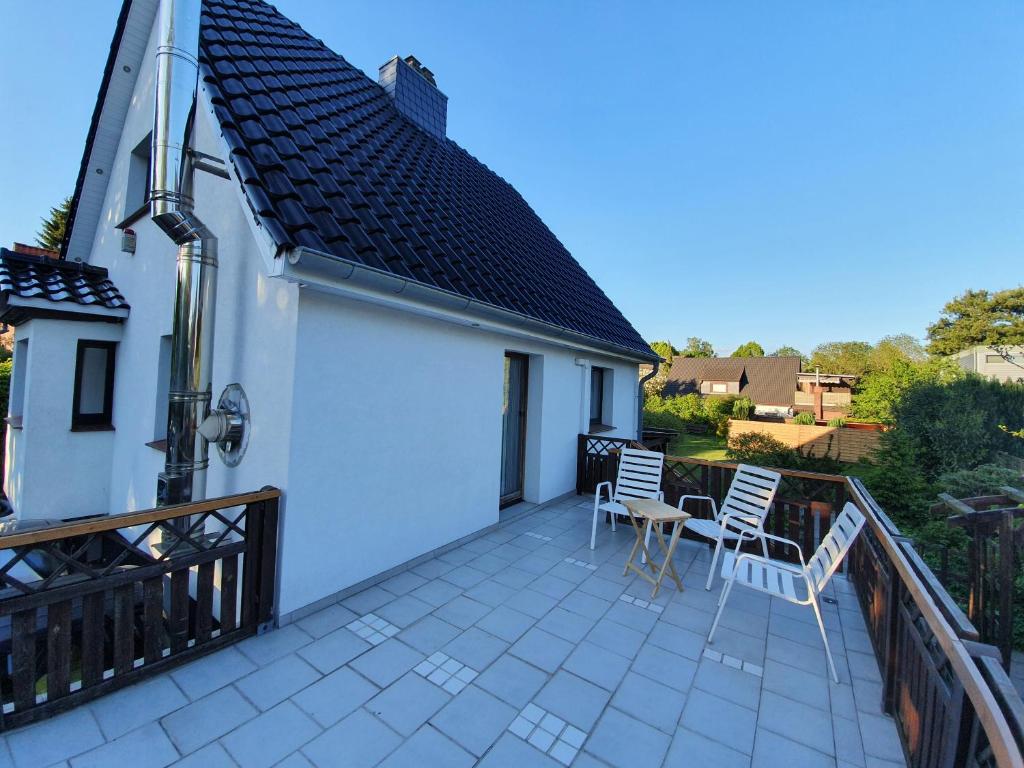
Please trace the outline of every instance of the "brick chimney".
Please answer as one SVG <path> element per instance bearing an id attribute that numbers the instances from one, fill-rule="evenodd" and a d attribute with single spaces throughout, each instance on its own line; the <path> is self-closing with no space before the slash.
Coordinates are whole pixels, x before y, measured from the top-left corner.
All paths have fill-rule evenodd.
<path id="1" fill-rule="evenodd" d="M 438 89 L 432 72 L 424 66 L 413 56 L 402 58 L 395 56 L 379 68 L 379 83 L 393 100 L 397 108 L 417 125 L 440 139 L 444 139 L 446 135 L 447 96 Z"/>

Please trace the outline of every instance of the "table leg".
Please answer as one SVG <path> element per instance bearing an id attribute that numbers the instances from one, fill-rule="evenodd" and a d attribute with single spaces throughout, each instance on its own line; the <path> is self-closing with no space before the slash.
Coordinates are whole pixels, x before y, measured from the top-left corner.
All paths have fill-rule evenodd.
<path id="1" fill-rule="evenodd" d="M 644 518 L 640 518 L 641 522 L 639 524 L 635 515 L 630 511 L 629 516 L 637 538 L 632 548 L 628 558 L 623 572 L 623 576 L 627 575 L 631 567 L 640 574 L 651 580 L 644 572 L 643 568 L 635 565 L 634 561 L 639 550 L 642 550 L 644 557 L 642 564 L 649 568 L 653 574 L 657 574 L 657 569 L 651 561 L 650 554 L 644 541 L 644 527 L 643 523 L 647 522 Z"/>
<path id="2" fill-rule="evenodd" d="M 674 523 L 669 545 L 666 546 L 660 527 L 656 527 L 655 534 L 665 558 L 660 570 L 657 575 L 651 597 L 652 601 L 656 596 L 667 571 L 671 575 L 679 591 L 683 591 L 683 586 L 672 561 L 672 557 L 681 534 L 681 523 Z"/>

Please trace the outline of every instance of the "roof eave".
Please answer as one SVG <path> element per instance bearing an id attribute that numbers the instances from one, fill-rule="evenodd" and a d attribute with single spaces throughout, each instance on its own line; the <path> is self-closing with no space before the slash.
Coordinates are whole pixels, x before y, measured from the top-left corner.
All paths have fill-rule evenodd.
<path id="1" fill-rule="evenodd" d="M 559 326 L 484 302 L 305 247 L 298 247 L 287 252 L 283 262 L 282 277 L 307 286 L 317 286 L 334 293 L 362 294 L 367 298 L 375 296 L 385 299 L 387 303 L 415 311 L 419 307 L 429 308 L 455 322 L 473 327 L 482 327 L 486 324 L 512 327 L 575 349 L 581 348 L 639 363 L 652 363 L 660 358 L 652 351 L 648 354 L 589 335 Z"/>

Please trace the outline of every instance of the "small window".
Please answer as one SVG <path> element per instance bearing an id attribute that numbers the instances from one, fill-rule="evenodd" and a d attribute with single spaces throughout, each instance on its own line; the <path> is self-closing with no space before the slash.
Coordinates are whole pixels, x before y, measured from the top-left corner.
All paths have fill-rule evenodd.
<path id="1" fill-rule="evenodd" d="M 171 335 L 160 337 L 157 370 L 156 401 L 155 408 L 153 438 L 154 442 L 165 440 L 167 431 L 168 411 L 171 357 Z"/>
<path id="2" fill-rule="evenodd" d="M 724 394 L 728 392 L 728 385 L 724 383 L 715 382 L 711 384 L 711 392 L 715 394 Z"/>
<path id="3" fill-rule="evenodd" d="M 21 428 L 24 407 L 25 385 L 28 365 L 29 343 L 28 338 L 16 341 L 13 357 L 13 369 L 10 387 L 8 421 L 15 428 Z"/>
<path id="4" fill-rule="evenodd" d="M 590 421 L 591 425 L 598 425 L 602 423 L 602 419 L 604 408 L 604 369 L 597 367 L 591 367 L 590 413 Z"/>
<path id="5" fill-rule="evenodd" d="M 99 429 L 112 427 L 112 410 L 114 375 L 114 357 L 116 346 L 114 342 L 80 340 L 78 344 L 76 365 L 72 419 L 72 429 Z"/>
<path id="6" fill-rule="evenodd" d="M 125 204 L 123 217 L 125 221 L 134 219 L 139 212 L 144 210 L 149 201 L 150 185 L 150 178 L 151 134 L 149 134 L 132 150 L 129 161 L 128 178 L 125 193 Z"/>

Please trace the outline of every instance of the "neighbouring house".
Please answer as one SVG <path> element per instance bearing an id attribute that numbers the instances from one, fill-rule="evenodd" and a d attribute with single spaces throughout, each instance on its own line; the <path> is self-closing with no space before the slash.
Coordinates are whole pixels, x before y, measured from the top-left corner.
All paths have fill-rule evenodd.
<path id="1" fill-rule="evenodd" d="M 280 538 L 280 613 L 287 614 L 497 522 L 503 505 L 551 500 L 575 488 L 577 434 L 598 425 L 612 436 L 636 437 L 639 425 L 638 365 L 658 357 L 514 188 L 446 136 L 446 104 L 433 74 L 412 57 L 389 59 L 376 82 L 267 4 L 256 0 L 205 0 L 199 25 L 198 3 L 126 0 L 121 11 L 88 134 L 60 260 L 5 250 L 0 256 L 0 320 L 17 327 L 4 485 L 19 519 L 62 518 L 120 512 L 277 485 L 285 491 Z"/>
<path id="2" fill-rule="evenodd" d="M 818 421 L 846 417 L 852 402 L 852 390 L 859 378 L 855 375 L 845 374 L 831 374 L 816 371 L 798 373 L 794 405 L 794 412 L 811 412 Z"/>
<path id="3" fill-rule="evenodd" d="M 962 351 L 952 356 L 957 363 L 963 370 L 974 373 L 1003 382 L 1024 380 L 1024 345 L 1011 346 L 997 349 L 991 346 L 979 345 Z"/>
<path id="4" fill-rule="evenodd" d="M 798 357 L 691 358 L 675 356 L 663 392 L 666 397 L 696 393 L 702 396 L 731 395 L 748 398 L 755 404 L 755 414 L 761 416 L 792 416 L 795 402 L 796 378 L 800 371 L 802 360 Z"/>

